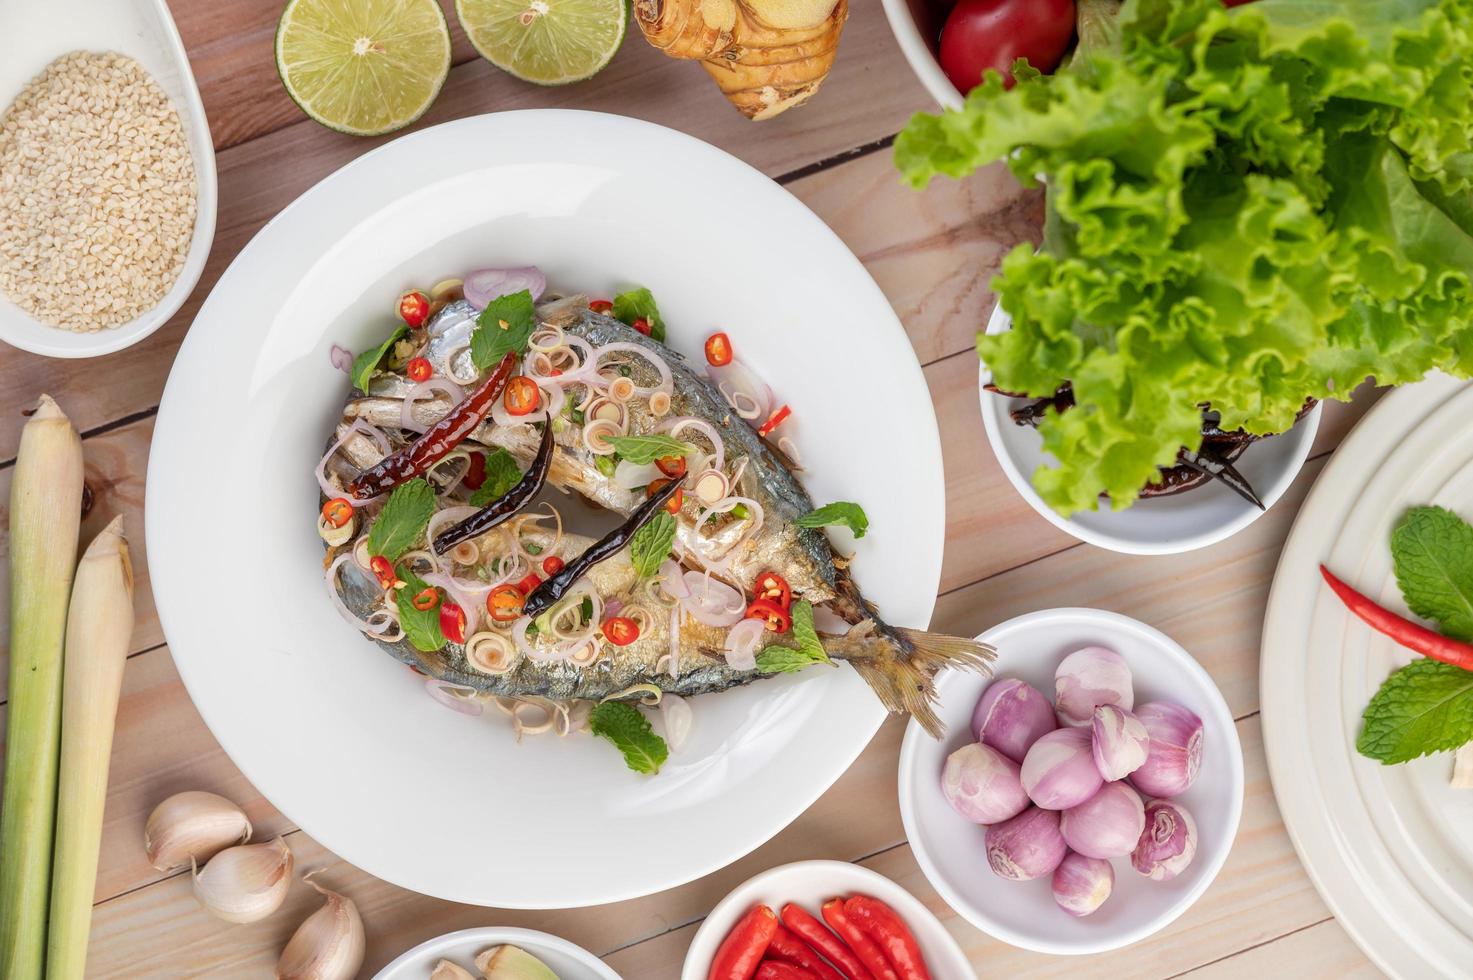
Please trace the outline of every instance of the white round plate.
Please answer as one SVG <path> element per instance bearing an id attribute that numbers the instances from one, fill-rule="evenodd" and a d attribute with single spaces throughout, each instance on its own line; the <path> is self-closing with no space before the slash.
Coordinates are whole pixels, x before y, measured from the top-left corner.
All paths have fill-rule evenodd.
<path id="1" fill-rule="evenodd" d="M 985 363 L 980 368 L 979 392 L 985 429 L 995 455 L 1011 483 L 1037 513 L 1062 530 L 1087 543 L 1121 553 L 1147 555 L 1174 554 L 1202 548 L 1228 538 L 1257 520 L 1263 512 L 1215 480 L 1178 495 L 1138 500 L 1124 511 L 1112 511 L 1106 501 L 1096 510 L 1064 518 L 1045 503 L 1031 484 L 1032 473 L 1041 465 L 1054 465 L 1051 457 L 1043 451 L 1041 436 L 1030 427 L 1016 425 L 1008 415 L 1013 400 L 986 391 L 982 386 L 992 381 Z M 1319 404 L 1288 432 L 1254 443 L 1234 464 L 1269 508 L 1285 493 L 1307 458 L 1322 415 Z M 1011 319 L 998 303 L 990 317 L 986 332 L 991 335 L 1010 329 Z"/>
<path id="2" fill-rule="evenodd" d="M 1267 608 L 1261 656 L 1262 721 L 1270 772 L 1278 804 L 1302 862 L 1340 923 L 1382 970 L 1396 977 L 1469 976 L 1473 962 L 1473 792 L 1450 789 L 1451 754 L 1443 753 L 1394 767 L 1360 757 L 1354 748 L 1364 707 L 1387 675 L 1415 656 L 1351 616 L 1323 583 L 1317 567 L 1323 562 L 1343 580 L 1392 609 L 1407 610 L 1394 578 L 1389 545 L 1391 529 L 1410 506 L 1439 504 L 1473 520 L 1473 385 L 1437 375 L 1386 395 L 1334 453 L 1300 513 L 1282 554 Z"/>
<path id="3" fill-rule="evenodd" d="M 903 919 L 915 937 L 934 980 L 973 980 L 977 976 L 961 948 L 939 920 L 917 899 L 898 884 L 872 870 L 851 863 L 826 860 L 812 860 L 780 866 L 755 876 L 733 890 L 711 911 L 692 940 L 683 965 L 681 980 L 706 980 L 714 956 L 722 940 L 753 905 L 763 902 L 780 914 L 785 903 L 797 903 L 821 921 L 821 905 L 830 898 L 864 894 L 886 903 Z"/>
<path id="4" fill-rule="evenodd" d="M 151 454 L 147 506 L 148 543 L 159 613 L 182 677 L 208 725 L 244 774 L 293 821 L 342 858 L 389 882 L 445 899 L 501 907 L 570 907 L 612 902 L 672 887 L 717 869 L 760 845 L 810 805 L 854 760 L 885 715 L 865 684 L 850 669 L 786 676 L 695 701 L 692 737 L 655 779 L 629 772 L 613 746 L 587 738 L 529 738 L 517 746 L 504 722 L 455 714 L 432 701 L 403 665 L 346 626 L 325 595 L 313 470 L 349 387 L 328 359 L 334 342 L 358 351 L 386 334 L 399 291 L 484 266 L 538 264 L 555 287 L 603 296 L 637 283 L 653 289 L 676 347 L 699 362 L 705 335 L 724 328 L 738 351 L 793 407 L 806 485 L 816 500 L 859 500 L 873 529 L 856 547 L 855 578 L 893 623 L 922 628 L 929 620 L 939 579 L 945 517 L 939 438 L 925 380 L 888 302 L 857 260 L 819 219 L 767 177 L 704 143 L 662 127 L 604 114 L 543 110 L 481 116 L 426 129 L 371 152 L 320 183 L 274 220 L 243 251 L 212 293 L 182 347 L 164 395 Z M 859 397 L 860 379 L 884 379 L 885 399 Z M 699 220 L 715 188 L 723 202 L 720 220 Z"/>
<path id="5" fill-rule="evenodd" d="M 1199 831 L 1197 855 L 1184 873 L 1167 883 L 1148 880 L 1134 871 L 1127 858 L 1113 861 L 1116 876 L 1113 894 L 1099 910 L 1083 919 L 1068 915 L 1054 903 L 1049 877 L 1027 882 L 1009 881 L 992 874 L 985 855 L 984 828 L 958 815 L 943 798 L 939 782 L 947 755 L 972 741 L 972 711 L 991 680 L 948 670 L 938 678 L 942 719 L 949 735 L 939 743 L 913 724 L 907 730 L 900 756 L 899 795 L 906 836 L 925 875 L 952 908 L 983 931 L 1014 946 L 1052 954 L 1089 954 L 1126 946 L 1159 931 L 1188 909 L 1212 883 L 1231 849 L 1241 815 L 1244 781 L 1241 748 L 1231 712 L 1207 672 L 1178 644 L 1156 629 L 1120 614 L 1085 608 L 1061 608 L 1022 615 L 994 627 L 978 638 L 997 647 L 996 678 L 1020 678 L 1052 699 L 1056 666 L 1069 653 L 1088 645 L 1104 645 L 1122 654 L 1132 670 L 1136 706 L 1155 700 L 1173 700 L 1198 714 L 1204 725 L 1204 754 L 1198 779 L 1178 799 L 1193 815 Z"/>
<path id="6" fill-rule="evenodd" d="M 621 980 L 619 975 L 590 952 L 562 938 L 534 930 L 505 927 L 482 927 L 462 930 L 425 941 L 402 954 L 377 973 L 373 980 L 427 980 L 440 959 L 448 959 L 475 975 L 474 957 L 490 946 L 505 945 L 517 946 L 541 960 L 562 980 Z"/>

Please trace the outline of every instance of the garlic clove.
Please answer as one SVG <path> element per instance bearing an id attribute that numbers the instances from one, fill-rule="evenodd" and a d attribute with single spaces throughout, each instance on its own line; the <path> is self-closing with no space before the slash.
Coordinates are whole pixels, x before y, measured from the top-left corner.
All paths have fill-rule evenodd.
<path id="1" fill-rule="evenodd" d="M 197 898 L 206 909 L 221 919 L 237 923 L 248 923 L 260 920 L 278 909 L 284 901 L 292 879 L 293 854 L 283 840 L 278 838 L 268 842 L 235 846 L 221 851 L 212 858 L 203 870 L 196 869 L 193 874 L 194 890 Z"/>
<path id="2" fill-rule="evenodd" d="M 474 980 L 474 976 L 462 967 L 448 960 L 439 960 L 428 980 Z"/>
<path id="3" fill-rule="evenodd" d="M 170 871 L 203 863 L 223 849 L 249 840 L 253 829 L 244 812 L 233 802 L 216 794 L 200 791 L 185 791 L 169 797 L 156 806 L 147 820 L 144 836 L 146 854 L 150 864 L 159 871 Z"/>
<path id="4" fill-rule="evenodd" d="M 358 972 L 365 956 L 365 934 L 362 921 L 354 902 L 342 895 L 319 886 L 308 877 L 305 882 L 325 897 L 325 903 L 299 926 L 285 947 L 278 962 L 276 980 L 351 980 Z M 433 976 L 446 980 L 455 976 L 451 973 L 442 974 L 438 966 Z M 470 975 L 461 970 L 465 978 Z"/>

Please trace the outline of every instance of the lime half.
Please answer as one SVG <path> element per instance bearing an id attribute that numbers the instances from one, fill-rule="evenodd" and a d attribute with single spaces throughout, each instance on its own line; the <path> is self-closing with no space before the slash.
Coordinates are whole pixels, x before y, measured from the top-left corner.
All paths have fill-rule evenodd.
<path id="1" fill-rule="evenodd" d="M 377 135 L 400 129 L 421 117 L 437 96 L 451 67 L 451 42 L 447 23 L 437 0 L 289 0 L 280 20 L 275 41 L 277 69 L 289 94 L 308 116 L 331 129 L 354 135 Z"/>
<path id="2" fill-rule="evenodd" d="M 543 85 L 560 85 L 587 79 L 605 67 L 618 50 L 627 29 L 627 0 L 456 0 L 456 12 L 466 34 L 482 56 L 501 69 L 521 79 Z"/>

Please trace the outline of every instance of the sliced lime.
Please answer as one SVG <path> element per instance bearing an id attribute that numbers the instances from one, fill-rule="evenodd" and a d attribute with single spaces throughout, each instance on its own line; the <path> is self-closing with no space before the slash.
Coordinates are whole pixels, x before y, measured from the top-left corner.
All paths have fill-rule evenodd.
<path id="1" fill-rule="evenodd" d="M 560 85 L 587 79 L 605 67 L 620 47 L 627 27 L 627 0 L 456 0 L 456 12 L 466 34 L 482 56 L 501 69 L 521 79 L 543 85 Z"/>
<path id="2" fill-rule="evenodd" d="M 278 71 L 290 96 L 309 117 L 332 129 L 353 135 L 376 135 L 394 131 L 415 121 L 429 108 L 442 87 L 451 66 L 451 42 L 447 23 L 437 0 L 289 0 L 280 20 L 274 45 Z"/>

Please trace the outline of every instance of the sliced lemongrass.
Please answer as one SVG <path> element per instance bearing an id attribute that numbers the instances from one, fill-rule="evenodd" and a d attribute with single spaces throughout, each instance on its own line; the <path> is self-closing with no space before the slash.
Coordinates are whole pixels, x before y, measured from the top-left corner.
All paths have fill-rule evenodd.
<path id="1" fill-rule="evenodd" d="M 606 420 L 592 420 L 585 425 L 582 432 L 582 437 L 585 447 L 591 452 L 597 455 L 612 455 L 615 451 L 613 445 L 608 441 L 609 437 L 621 434 L 620 427 Z"/>
<path id="2" fill-rule="evenodd" d="M 371 571 L 371 556 L 368 550 L 368 539 L 365 533 L 354 544 L 352 554 L 355 563 L 362 571 Z"/>
<path id="3" fill-rule="evenodd" d="M 730 483 L 725 475 L 719 471 L 714 469 L 698 473 L 693 479 L 692 491 L 701 504 L 708 506 L 712 506 L 726 497 L 731 489 Z"/>
<path id="4" fill-rule="evenodd" d="M 467 641 L 465 648 L 466 659 L 472 668 L 482 673 L 494 676 L 504 674 L 514 666 L 519 656 L 515 646 L 506 634 L 489 631 L 482 631 L 472 635 Z"/>
<path id="5" fill-rule="evenodd" d="M 352 537 L 355 530 L 356 520 L 355 515 L 350 514 L 348 520 L 340 526 L 336 526 L 329 522 L 325 515 L 319 515 L 317 526 L 318 532 L 323 541 L 332 547 L 337 547 L 347 543 Z"/>
<path id="6" fill-rule="evenodd" d="M 663 390 L 657 390 L 649 396 L 648 403 L 650 412 L 657 417 L 663 416 L 670 411 L 672 402 L 671 394 Z"/>
<path id="7" fill-rule="evenodd" d="M 450 278 L 438 282 L 431 287 L 430 295 L 431 299 L 448 303 L 463 298 L 463 280 L 458 278 Z"/>
<path id="8" fill-rule="evenodd" d="M 593 400 L 585 411 L 586 419 L 606 421 L 610 422 L 622 429 L 626 420 L 626 408 L 619 403 L 599 396 Z"/>
<path id="9" fill-rule="evenodd" d="M 626 377 L 620 376 L 610 382 L 608 388 L 608 397 L 617 403 L 627 402 L 635 393 L 636 386 L 632 380 Z"/>
<path id="10" fill-rule="evenodd" d="M 568 658 L 568 662 L 577 667 L 586 667 L 598 661 L 602 654 L 602 645 L 595 637 L 579 648 Z"/>
<path id="11" fill-rule="evenodd" d="M 480 554 L 478 547 L 471 539 L 460 542 L 451 549 L 448 554 L 452 561 L 456 564 L 464 566 L 473 566 L 479 562 Z"/>

